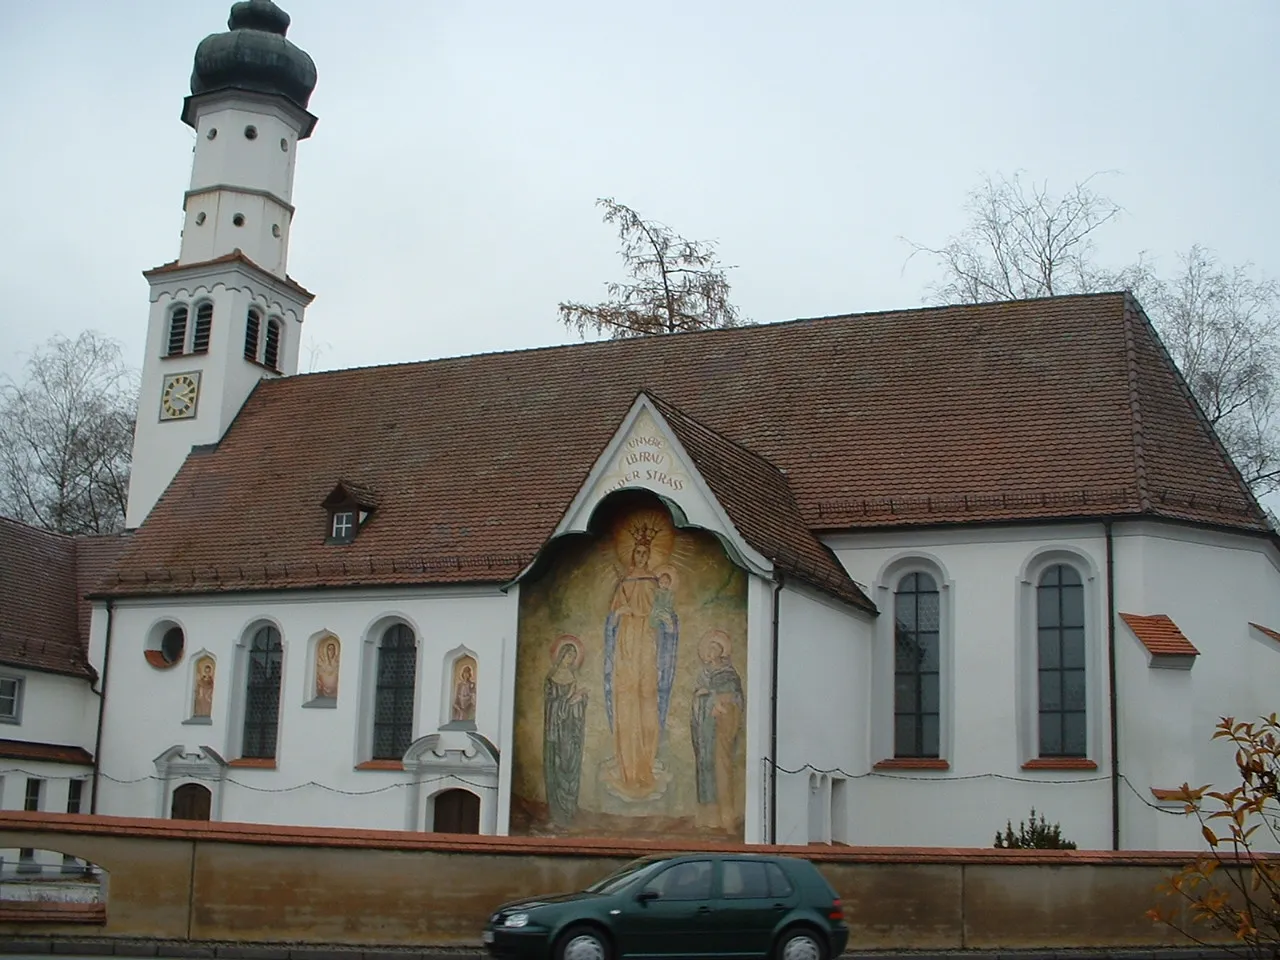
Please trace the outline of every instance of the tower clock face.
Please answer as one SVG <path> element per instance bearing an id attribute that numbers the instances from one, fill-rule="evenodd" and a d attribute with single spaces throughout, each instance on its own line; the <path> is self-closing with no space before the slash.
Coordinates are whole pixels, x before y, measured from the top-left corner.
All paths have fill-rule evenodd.
<path id="1" fill-rule="evenodd" d="M 160 420 L 188 419 L 194 417 L 199 392 L 200 372 L 187 372 L 168 375 L 163 379 L 161 399 Z"/>

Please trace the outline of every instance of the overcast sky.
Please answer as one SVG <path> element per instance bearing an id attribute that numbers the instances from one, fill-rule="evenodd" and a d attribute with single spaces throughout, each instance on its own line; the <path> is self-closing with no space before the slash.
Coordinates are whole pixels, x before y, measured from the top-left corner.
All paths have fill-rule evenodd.
<path id="1" fill-rule="evenodd" d="M 320 80 L 310 105 L 320 124 L 299 152 L 289 274 L 318 294 L 306 320 L 302 369 L 383 363 L 569 341 L 555 314 L 558 300 L 600 298 L 605 280 L 620 276 L 615 237 L 592 202 L 609 194 L 693 238 L 718 240 L 743 315 L 761 321 L 918 305 L 934 273 L 901 239 L 939 243 L 961 226 L 964 194 L 985 171 L 1024 171 L 1061 188 L 1096 171 L 1111 171 L 1098 182 L 1127 212 L 1104 236 L 1104 257 L 1119 264 L 1146 249 L 1163 263 L 1197 240 L 1232 262 L 1252 260 L 1268 273 L 1280 273 L 1280 142 L 1274 98 L 1280 87 L 1280 2 L 901 2 L 706 0 L 643 3 L 392 0 L 287 0 L 292 39 L 315 58 Z M 176 257 L 194 134 L 178 119 L 197 42 L 225 26 L 229 0 L 0 0 L 0 164 L 5 216 L 0 238 L 0 373 L 17 374 L 30 349 L 52 333 L 95 328 L 123 341 L 130 363 L 140 365 L 148 304 L 142 270 Z"/>

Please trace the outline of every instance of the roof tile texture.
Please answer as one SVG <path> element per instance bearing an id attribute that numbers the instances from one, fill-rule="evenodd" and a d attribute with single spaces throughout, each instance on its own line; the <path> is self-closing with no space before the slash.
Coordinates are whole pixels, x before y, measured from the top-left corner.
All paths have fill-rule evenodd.
<path id="1" fill-rule="evenodd" d="M 552 531 L 638 393 L 654 394 L 738 450 L 734 469 L 752 471 L 764 490 L 777 481 L 746 461 L 754 457 L 782 471 L 800 517 L 812 530 L 1150 513 L 1262 532 L 1266 520 L 1201 421 L 1146 324 L 1123 293 L 849 316 L 297 376 L 261 382 L 218 447 L 193 453 L 122 557 L 113 593 L 152 593 L 365 584 L 508 580 L 529 562 Z M 327 544 L 324 499 L 341 479 L 357 476 L 377 497 L 378 509 L 350 545 Z"/>
<path id="2" fill-rule="evenodd" d="M 1155 656 L 1198 656 L 1199 651 L 1183 634 L 1171 618 L 1164 614 L 1150 615 L 1138 615 L 1120 612 L 1121 617 L 1151 654 Z"/>

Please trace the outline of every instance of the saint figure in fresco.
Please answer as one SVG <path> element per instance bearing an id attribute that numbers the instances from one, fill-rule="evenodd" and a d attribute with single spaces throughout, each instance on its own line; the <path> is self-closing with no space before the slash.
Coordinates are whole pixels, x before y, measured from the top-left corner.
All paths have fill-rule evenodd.
<path id="1" fill-rule="evenodd" d="M 462 657 L 455 665 L 455 675 L 450 718 L 454 721 L 475 721 L 476 696 L 475 663 L 471 657 Z"/>
<path id="2" fill-rule="evenodd" d="M 624 565 L 612 597 L 604 631 L 604 688 L 606 712 L 614 740 L 614 757 L 607 774 L 610 790 L 625 799 L 640 800 L 649 798 L 664 788 L 655 775 L 658 749 L 668 710 L 675 670 L 679 628 L 673 604 L 670 571 L 662 568 L 674 545 L 674 530 L 665 512 L 647 510 L 627 515 L 615 529 L 614 545 Z"/>
<path id="3" fill-rule="evenodd" d="M 337 698 L 340 657 L 340 642 L 336 636 L 327 636 L 318 644 L 316 652 L 315 698 Z"/>
<path id="4" fill-rule="evenodd" d="M 579 686 L 578 673 L 583 657 L 581 643 L 577 637 L 562 634 L 553 644 L 550 650 L 552 665 L 544 683 L 544 724 L 543 747 L 544 779 L 549 815 L 553 822 L 562 826 L 571 825 L 577 813 L 585 735 L 587 693 Z"/>
<path id="5" fill-rule="evenodd" d="M 206 718 L 211 717 L 214 691 L 215 665 L 213 659 L 206 656 L 200 658 L 196 666 L 196 677 L 194 689 L 192 716 Z"/>
<path id="6" fill-rule="evenodd" d="M 731 662 L 731 642 L 728 634 L 720 630 L 712 630 L 705 635 L 699 645 L 698 652 L 703 665 L 696 681 L 691 710 L 691 732 L 696 768 L 697 800 L 704 820 L 711 827 L 734 830 L 738 816 L 737 778 L 734 768 L 738 739 L 743 719 L 744 695 L 740 676 Z"/>

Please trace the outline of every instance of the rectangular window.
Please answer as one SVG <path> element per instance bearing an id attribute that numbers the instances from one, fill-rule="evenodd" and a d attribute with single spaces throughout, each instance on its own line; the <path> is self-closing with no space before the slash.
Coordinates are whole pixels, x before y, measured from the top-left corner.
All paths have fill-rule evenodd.
<path id="1" fill-rule="evenodd" d="M 77 779 L 72 779 L 69 784 L 68 796 L 66 813 L 77 814 L 81 812 L 84 781 Z"/>
<path id="2" fill-rule="evenodd" d="M 20 719 L 23 682 L 21 678 L 13 677 L 0 677 L 0 722 L 19 723 Z"/>
<path id="3" fill-rule="evenodd" d="M 354 517 L 351 511 L 340 511 L 333 514 L 332 534 L 333 540 L 346 541 L 352 539 L 354 524 Z"/>
<path id="4" fill-rule="evenodd" d="M 940 595 L 935 580 L 927 573 L 910 573 L 902 578 L 895 593 L 895 719 L 894 756 L 904 758 L 938 758 L 940 753 Z"/>
<path id="5" fill-rule="evenodd" d="M 1084 589 L 1080 576 L 1072 567 L 1060 564 L 1046 569 L 1037 586 L 1038 694 L 1039 714 L 1039 757 L 1084 758 L 1087 754 L 1086 655 Z"/>
<path id="6" fill-rule="evenodd" d="M 44 783 L 43 779 L 32 778 L 28 778 L 26 782 L 26 790 L 24 804 L 24 811 L 39 811 Z"/>
<path id="7" fill-rule="evenodd" d="M 725 860 L 723 864 L 722 893 L 725 899 L 766 899 L 770 897 L 768 880 L 763 862 L 751 861 Z"/>

